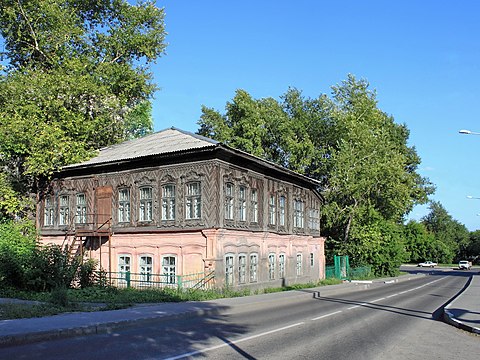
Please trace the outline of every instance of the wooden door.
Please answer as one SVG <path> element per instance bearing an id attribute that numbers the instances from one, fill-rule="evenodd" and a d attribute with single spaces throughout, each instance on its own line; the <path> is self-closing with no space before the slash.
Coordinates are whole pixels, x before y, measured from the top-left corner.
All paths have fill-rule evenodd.
<path id="1" fill-rule="evenodd" d="M 100 227 L 110 219 L 112 215 L 112 195 L 113 191 L 111 186 L 106 186 L 102 187 L 97 187 L 95 193 L 96 205 L 95 207 L 96 211 L 97 223 L 97 227 Z M 108 228 L 108 226 L 103 226 L 102 229 Z"/>

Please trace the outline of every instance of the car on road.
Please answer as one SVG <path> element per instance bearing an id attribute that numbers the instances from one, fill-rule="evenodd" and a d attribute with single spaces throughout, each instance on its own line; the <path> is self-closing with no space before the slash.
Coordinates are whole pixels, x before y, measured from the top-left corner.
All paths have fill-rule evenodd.
<path id="1" fill-rule="evenodd" d="M 458 266 L 460 270 L 470 270 L 472 266 L 472 264 L 468 261 L 466 261 L 462 260 L 461 262 L 460 260 Z"/>
<path id="2" fill-rule="evenodd" d="M 430 261 L 426 261 L 421 263 L 420 263 L 416 266 L 421 267 L 430 267 L 432 268 L 438 265 L 437 263 Z"/>

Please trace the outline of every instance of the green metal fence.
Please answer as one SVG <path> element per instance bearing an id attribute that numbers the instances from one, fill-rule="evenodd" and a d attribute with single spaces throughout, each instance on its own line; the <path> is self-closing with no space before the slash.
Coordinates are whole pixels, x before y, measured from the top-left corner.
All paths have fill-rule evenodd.
<path id="1" fill-rule="evenodd" d="M 134 273 L 126 271 L 128 272 L 120 272 L 102 273 L 101 277 L 104 277 L 106 282 L 113 286 L 121 288 L 173 288 L 184 289 L 191 288 L 206 289 L 213 288 L 215 279 L 214 272 L 182 275 L 164 274 L 140 273 Z"/>
<path id="2" fill-rule="evenodd" d="M 355 268 L 351 268 L 349 264 L 349 260 L 348 256 L 334 256 L 334 265 L 329 265 L 325 267 L 325 278 L 327 279 L 334 278 L 343 280 L 352 279 L 366 279 L 372 276 L 372 271 L 370 266 L 359 267 Z"/>

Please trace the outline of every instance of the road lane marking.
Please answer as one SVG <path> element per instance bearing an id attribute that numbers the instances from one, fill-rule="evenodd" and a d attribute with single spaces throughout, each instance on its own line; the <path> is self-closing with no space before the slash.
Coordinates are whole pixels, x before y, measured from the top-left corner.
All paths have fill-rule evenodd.
<path id="1" fill-rule="evenodd" d="M 343 312 L 341 311 L 342 310 L 331 313 L 327 314 L 314 318 L 310 319 L 313 321 L 314 321 L 324 318 L 337 314 Z"/>
<path id="2" fill-rule="evenodd" d="M 262 333 L 232 341 L 228 341 L 222 344 L 203 349 L 182 354 L 164 359 L 165 360 L 175 360 L 184 358 L 200 354 L 228 346 L 264 336 L 285 330 L 305 324 L 303 321 L 298 323 L 292 324 L 287 326 L 275 329 Z"/>
<path id="3" fill-rule="evenodd" d="M 384 297 L 383 298 L 375 299 L 377 300 L 373 300 L 369 303 L 374 303 L 379 301 L 387 299 Z"/>
<path id="4" fill-rule="evenodd" d="M 347 310 L 349 310 L 353 309 L 363 306 L 368 305 L 368 303 L 363 303 L 347 308 Z"/>

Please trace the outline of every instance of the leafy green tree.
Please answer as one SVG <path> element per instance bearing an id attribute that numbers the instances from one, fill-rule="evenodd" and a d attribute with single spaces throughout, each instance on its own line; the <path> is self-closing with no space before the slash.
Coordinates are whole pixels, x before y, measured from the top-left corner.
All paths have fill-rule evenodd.
<path id="1" fill-rule="evenodd" d="M 149 101 L 155 90 L 149 65 L 165 52 L 164 11 L 156 7 L 153 0 L 133 5 L 125 0 L 84 1 L 80 0 L 4 0 L 0 13 L 0 29 L 5 48 L 3 55 L 6 65 L 0 73 L 0 167 L 3 179 L 8 178 L 11 190 L 24 195 L 34 188 L 36 179 L 40 176 L 48 176 L 63 165 L 81 161 L 92 155 L 94 150 L 133 137 L 141 136 L 152 130 L 152 124 Z M 10 191 L 6 186 L 0 195 L 4 196 Z"/>
<path id="2" fill-rule="evenodd" d="M 465 252 L 470 240 L 467 228 L 452 217 L 441 204 L 442 203 L 434 201 L 430 203 L 430 212 L 422 220 L 426 227 L 435 237 L 438 242 L 436 245 L 435 251 L 437 252 L 436 259 L 441 262 L 450 263 L 465 256 Z"/>
<path id="3" fill-rule="evenodd" d="M 475 260 L 473 261 L 478 262 L 478 259 L 480 259 L 480 230 L 477 230 L 470 233 L 470 241 L 467 247 L 467 253 L 465 258 Z"/>

